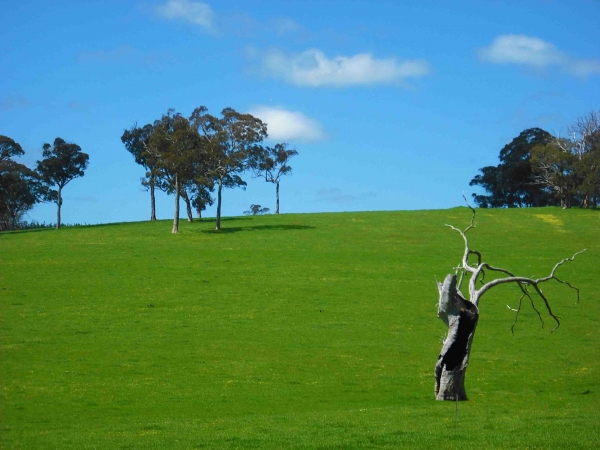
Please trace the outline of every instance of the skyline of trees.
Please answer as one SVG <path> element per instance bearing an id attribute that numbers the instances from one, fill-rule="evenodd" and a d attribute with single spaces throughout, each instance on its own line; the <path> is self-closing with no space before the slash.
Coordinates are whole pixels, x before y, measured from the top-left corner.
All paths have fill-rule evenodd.
<path id="1" fill-rule="evenodd" d="M 57 220 L 55 227 L 60 229 L 61 221 L 62 189 L 73 179 L 83 176 L 89 160 L 89 155 L 83 153 L 77 144 L 67 142 L 60 137 L 56 138 L 53 145 L 45 143 L 42 148 L 43 159 L 37 161 L 35 170 L 17 162 L 12 158 L 21 156 L 25 153 L 19 144 L 7 136 L 0 136 L 0 231 L 17 228 L 21 224 L 23 217 L 38 202 L 55 202 L 57 206 Z M 52 189 L 56 186 L 57 190 Z"/>
<path id="2" fill-rule="evenodd" d="M 486 194 L 471 194 L 479 207 L 486 208 L 545 206 L 560 206 L 567 209 L 575 205 L 586 208 L 590 206 L 596 207 L 600 202 L 600 111 L 594 111 L 580 118 L 569 129 L 566 137 L 554 136 L 539 128 L 531 128 L 523 131 L 500 151 L 498 166 L 487 166 L 479 169 L 480 173 L 469 182 L 470 186 L 479 186 L 485 190 Z"/>
<path id="3" fill-rule="evenodd" d="M 172 109 L 151 124 L 140 127 L 136 123 L 122 134 L 121 141 L 134 158 L 147 172 L 140 182 L 150 193 L 151 205 L 150 220 L 156 220 L 156 189 L 175 196 L 174 232 L 178 232 L 179 198 L 185 201 L 188 221 L 193 221 L 193 210 L 199 219 L 207 207 L 217 201 L 216 230 L 220 229 L 223 188 L 247 187 L 242 177 L 247 171 L 276 185 L 275 214 L 280 212 L 279 191 L 282 176 L 291 174 L 290 159 L 299 153 L 284 143 L 278 143 L 271 147 L 262 145 L 262 141 L 268 137 L 267 124 L 249 114 L 241 114 L 231 108 L 225 108 L 218 117 L 209 114 L 207 108 L 200 106 L 188 119 Z M 562 206 L 597 207 L 600 202 L 600 111 L 593 111 L 579 119 L 569 128 L 566 136 L 554 136 L 540 128 L 528 128 L 500 150 L 498 166 L 484 166 L 468 184 L 481 187 L 485 192 L 471 194 L 480 208 L 495 207 Z M 75 144 L 56 137 L 53 145 L 43 144 L 43 157 L 33 169 L 14 161 L 25 152 L 11 137 L 0 136 L 0 231 L 20 226 L 25 215 L 36 203 L 53 201 L 57 204 L 57 229 L 61 224 L 62 190 L 73 179 L 83 176 L 90 157 Z"/>

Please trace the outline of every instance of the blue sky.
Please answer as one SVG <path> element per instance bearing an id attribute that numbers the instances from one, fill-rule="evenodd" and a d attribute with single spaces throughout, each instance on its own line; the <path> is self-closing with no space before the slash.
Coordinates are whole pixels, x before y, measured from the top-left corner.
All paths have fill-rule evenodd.
<path id="1" fill-rule="evenodd" d="M 474 192 L 468 183 L 482 166 L 497 164 L 500 149 L 526 128 L 541 127 L 552 133 L 564 132 L 575 119 L 600 108 L 600 2 L 591 0 L 555 1 L 343 1 L 317 0 L 198 2 L 189 0 L 132 1 L 0 1 L 4 24 L 0 29 L 2 75 L 0 79 L 0 132 L 19 142 L 27 153 L 20 161 L 31 166 L 41 157 L 41 146 L 57 137 L 79 144 L 91 159 L 85 177 L 73 181 L 64 189 L 63 222 L 100 223 L 149 219 L 149 196 L 138 183 L 143 172 L 119 140 L 125 128 L 154 121 L 172 107 L 186 116 L 203 104 L 215 115 L 226 107 L 255 114 L 266 122 L 272 139 L 266 143 L 287 142 L 300 153 L 291 163 L 294 172 L 281 184 L 281 212 L 300 212 L 424 209 L 447 208 L 462 204 L 462 193 Z M 239 215 L 253 203 L 274 209 L 274 186 L 247 174 L 248 190 L 228 190 L 224 192 L 223 215 Z M 29 213 L 29 220 L 55 221 L 55 204 L 41 204 Z M 172 218 L 173 198 L 160 194 L 157 200 L 158 218 Z M 214 206 L 205 215 L 215 216 Z"/>

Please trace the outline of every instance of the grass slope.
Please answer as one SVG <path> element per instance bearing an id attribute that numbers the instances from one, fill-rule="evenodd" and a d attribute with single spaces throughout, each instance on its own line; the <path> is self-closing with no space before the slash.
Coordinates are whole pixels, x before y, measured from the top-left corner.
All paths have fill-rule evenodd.
<path id="1" fill-rule="evenodd" d="M 467 379 L 468 402 L 459 403 L 460 430 L 454 428 L 455 404 L 433 401 L 433 370 L 446 327 L 436 317 L 436 284 L 458 263 L 464 247 L 460 236 L 443 225 L 467 226 L 471 214 L 465 207 L 441 211 L 385 212 L 287 215 L 225 219 L 221 233 L 212 232 L 213 220 L 182 224 L 180 235 L 170 235 L 171 222 L 162 221 L 0 234 L 0 401 L 1 443 L 2 448 L 43 449 L 300 448 L 396 448 L 410 446 L 448 448 L 597 448 L 600 444 L 600 290 L 600 215 L 597 211 L 545 209 L 479 210 L 476 229 L 470 232 L 472 247 L 482 251 L 486 261 L 527 276 L 546 276 L 556 262 L 586 247 L 590 250 L 559 269 L 559 275 L 581 288 L 581 303 L 566 286 L 551 282 L 544 289 L 563 322 L 559 330 L 550 335 L 551 320 L 543 330 L 533 311 L 526 305 L 512 336 L 509 329 L 514 317 L 505 304 L 516 305 L 519 295 L 515 287 L 500 286 L 484 296 Z"/>

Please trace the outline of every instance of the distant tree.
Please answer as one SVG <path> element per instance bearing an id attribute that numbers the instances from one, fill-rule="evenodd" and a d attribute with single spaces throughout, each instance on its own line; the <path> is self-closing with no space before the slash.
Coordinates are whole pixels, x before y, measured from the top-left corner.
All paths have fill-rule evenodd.
<path id="1" fill-rule="evenodd" d="M 59 137 L 57 137 L 52 146 L 46 142 L 43 146 L 43 160 L 37 162 L 37 171 L 49 188 L 46 195 L 47 199 L 56 202 L 57 206 L 57 218 L 56 229 L 60 228 L 61 220 L 62 192 L 63 188 L 73 179 L 83 176 L 89 161 L 89 155 L 82 152 L 78 144 L 68 143 Z M 57 192 L 50 188 L 57 185 Z"/>
<path id="2" fill-rule="evenodd" d="M 172 233 L 178 233 L 179 217 L 179 201 L 184 188 L 195 176 L 199 166 L 205 155 L 202 138 L 191 125 L 189 120 L 170 108 L 167 113 L 154 123 L 154 131 L 150 140 L 151 144 L 149 148 L 155 159 L 162 189 L 175 195 L 175 207 Z M 189 212 L 189 199 L 186 194 L 188 208 Z"/>
<path id="3" fill-rule="evenodd" d="M 279 214 L 280 208 L 279 196 L 280 180 L 283 175 L 291 174 L 292 168 L 288 164 L 290 159 L 299 153 L 295 150 L 289 150 L 286 143 L 279 143 L 272 147 L 268 147 L 254 146 L 253 155 L 251 165 L 257 175 L 264 177 L 267 182 L 275 183 L 276 189 L 276 207 L 275 214 Z"/>
<path id="4" fill-rule="evenodd" d="M 210 195 L 214 190 L 214 180 L 208 178 L 204 175 L 199 174 L 194 180 L 190 189 L 191 195 L 190 197 L 192 205 L 196 211 L 198 219 L 202 218 L 202 211 L 206 210 L 207 206 L 211 206 L 214 202 L 214 198 Z"/>
<path id="5" fill-rule="evenodd" d="M 556 203 L 548 189 L 533 175 L 531 161 L 531 151 L 535 146 L 544 145 L 552 141 L 553 137 L 547 132 L 539 128 L 532 128 L 523 131 L 500 151 L 500 164 L 496 166 L 489 166 L 479 169 L 481 174 L 474 177 L 469 184 L 473 186 L 480 186 L 486 191 L 487 195 L 472 194 L 475 201 L 480 207 L 507 207 L 544 206 L 551 205 Z"/>
<path id="6" fill-rule="evenodd" d="M 577 120 L 574 126 L 570 127 L 566 138 L 555 138 L 550 142 L 544 145 L 538 145 L 532 151 L 532 165 L 536 180 L 554 192 L 563 208 L 569 208 L 575 200 L 583 207 L 596 206 L 600 200 L 600 111 L 595 111 Z"/>
<path id="7" fill-rule="evenodd" d="M 121 138 L 127 150 L 134 156 L 135 162 L 146 169 L 146 176 L 142 180 L 142 185 L 150 191 L 151 201 L 151 216 L 150 220 L 156 220 L 155 191 L 157 184 L 156 180 L 157 174 L 157 161 L 155 160 L 154 153 L 149 149 L 150 141 L 154 129 L 153 125 L 148 124 L 143 127 L 138 127 L 136 123 L 131 129 L 125 130 Z"/>
<path id="8" fill-rule="evenodd" d="M 244 212 L 245 215 L 259 215 L 267 213 L 270 209 L 265 207 L 264 208 L 259 205 L 252 204 L 249 210 L 245 211 Z"/>
<path id="9" fill-rule="evenodd" d="M 241 114 L 231 108 L 226 108 L 221 112 L 221 119 L 210 115 L 206 107 L 198 107 L 193 113 L 190 119 L 194 126 L 202 136 L 206 138 L 210 164 L 210 176 L 217 186 L 217 202 L 216 229 L 220 230 L 222 198 L 222 187 L 231 188 L 239 186 L 244 188 L 248 184 L 239 176 L 248 168 L 251 149 L 267 137 L 267 127 L 261 120 L 249 114 Z"/>
<path id="10" fill-rule="evenodd" d="M 11 158 L 25 154 L 20 145 L 10 138 L 5 136 L 0 136 L 0 231 L 16 228 L 24 215 L 28 211 L 38 202 L 42 200 L 44 191 L 39 175 L 24 165 L 16 162 Z"/>

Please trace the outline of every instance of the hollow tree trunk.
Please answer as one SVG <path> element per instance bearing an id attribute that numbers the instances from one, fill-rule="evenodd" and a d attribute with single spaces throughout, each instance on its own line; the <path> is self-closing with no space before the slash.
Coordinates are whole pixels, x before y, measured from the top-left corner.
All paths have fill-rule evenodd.
<path id="1" fill-rule="evenodd" d="M 185 188 L 181 190 L 181 195 L 183 198 L 186 204 L 186 210 L 188 221 L 189 222 L 193 222 L 193 217 L 191 203 L 188 195 L 185 189 Z"/>
<path id="2" fill-rule="evenodd" d="M 155 196 L 155 180 L 153 175 L 150 180 L 150 185 L 151 205 L 151 221 L 156 221 L 156 217 Z"/>
<path id="3" fill-rule="evenodd" d="M 276 207 L 275 214 L 279 214 L 279 189 L 280 185 L 278 180 L 276 183 Z"/>
<path id="4" fill-rule="evenodd" d="M 220 230 L 221 209 L 222 197 L 222 179 L 219 179 L 218 193 L 217 206 L 216 225 L 215 230 Z"/>
<path id="5" fill-rule="evenodd" d="M 465 299 L 457 288 L 457 282 L 456 275 L 450 274 L 445 277 L 444 284 L 438 283 L 439 296 L 438 311 L 438 316 L 448 327 L 448 333 L 443 345 L 435 367 L 435 394 L 437 400 L 468 400 L 464 386 L 465 374 L 468 363 L 473 338 L 478 319 L 479 313 L 477 306 Z"/>
<path id="6" fill-rule="evenodd" d="M 61 186 L 58 186 L 57 208 L 57 216 L 56 229 L 59 229 L 61 224 L 61 215 L 62 197 L 61 193 L 62 189 Z"/>
<path id="7" fill-rule="evenodd" d="M 175 205 L 174 220 L 173 224 L 172 233 L 178 233 L 179 215 L 179 210 L 180 192 L 179 188 L 178 177 L 176 173 L 175 175 Z"/>

